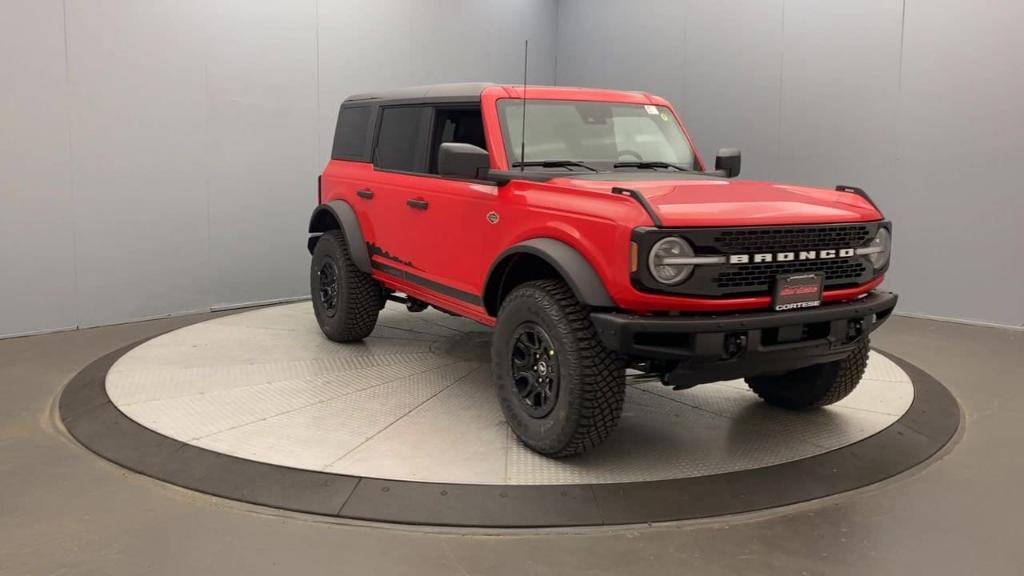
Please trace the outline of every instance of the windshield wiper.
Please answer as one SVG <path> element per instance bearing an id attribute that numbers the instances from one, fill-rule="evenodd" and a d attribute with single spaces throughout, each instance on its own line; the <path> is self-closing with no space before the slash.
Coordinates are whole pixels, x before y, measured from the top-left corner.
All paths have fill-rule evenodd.
<path id="1" fill-rule="evenodd" d="M 584 168 L 593 172 L 600 172 L 599 170 L 582 162 L 570 160 L 545 160 L 543 161 L 538 161 L 516 162 L 512 163 L 512 167 L 542 167 L 546 168 L 569 167 L 579 167 Z"/>
<path id="2" fill-rule="evenodd" d="M 681 171 L 689 172 L 693 170 L 677 164 L 660 161 L 629 161 L 627 162 L 618 162 L 613 165 L 613 168 L 624 168 L 628 167 L 637 168 L 672 168 Z"/>

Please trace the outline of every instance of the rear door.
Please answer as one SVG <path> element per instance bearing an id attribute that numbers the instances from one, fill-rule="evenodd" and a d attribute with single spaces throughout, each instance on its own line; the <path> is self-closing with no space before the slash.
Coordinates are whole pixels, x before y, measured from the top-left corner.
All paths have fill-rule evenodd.
<path id="1" fill-rule="evenodd" d="M 417 211 L 409 205 L 409 200 L 420 196 L 421 185 L 415 174 L 426 172 L 428 164 L 428 141 L 431 108 L 421 105 L 381 106 L 378 116 L 378 129 L 373 151 L 373 183 L 362 191 L 357 201 L 366 206 L 371 206 L 372 241 L 368 241 L 372 265 L 376 272 L 403 279 L 407 273 L 416 273 L 418 265 L 414 257 L 414 248 L 419 241 L 416 223 Z"/>
<path id="2" fill-rule="evenodd" d="M 357 215 L 367 241 L 373 241 L 373 205 L 362 198 L 372 186 L 374 175 L 372 163 L 373 135 L 376 124 L 377 110 L 375 105 L 362 103 L 353 105 L 345 103 L 339 113 L 331 159 L 321 177 L 319 202 L 324 203 L 341 200 L 349 204 Z"/>

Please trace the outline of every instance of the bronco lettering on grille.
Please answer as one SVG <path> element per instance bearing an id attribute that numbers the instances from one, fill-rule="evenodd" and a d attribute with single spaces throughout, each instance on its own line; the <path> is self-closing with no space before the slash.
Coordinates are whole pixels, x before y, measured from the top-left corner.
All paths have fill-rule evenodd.
<path id="1" fill-rule="evenodd" d="M 789 252 L 744 254 L 733 254 L 728 257 L 728 264 L 740 264 L 819 260 L 851 257 L 855 255 L 855 248 L 845 248 L 841 249 L 807 250 Z"/>

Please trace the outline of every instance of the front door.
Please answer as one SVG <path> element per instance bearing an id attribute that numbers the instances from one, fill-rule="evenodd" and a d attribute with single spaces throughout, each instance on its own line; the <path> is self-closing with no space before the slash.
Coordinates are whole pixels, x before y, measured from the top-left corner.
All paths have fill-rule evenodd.
<path id="1" fill-rule="evenodd" d="M 437 163 L 438 149 L 443 142 L 461 142 L 486 148 L 479 104 L 382 106 L 379 134 L 374 150 L 374 185 L 369 203 L 373 204 L 373 240 L 368 241 L 375 275 L 384 276 L 401 290 L 449 310 L 473 317 L 482 314 L 480 260 L 483 252 L 481 242 L 496 225 L 497 186 L 489 182 L 440 177 Z"/>
<path id="2" fill-rule="evenodd" d="M 445 295 L 476 308 L 482 308 L 481 294 L 482 290 L 480 269 L 483 244 L 496 225 L 498 216 L 495 212 L 499 190 L 496 185 L 482 181 L 440 177 L 437 163 L 439 146 L 447 141 L 471 144 L 486 149 L 483 124 L 479 106 L 454 105 L 434 107 L 428 159 L 428 174 L 422 178 L 426 181 L 417 197 L 424 202 L 415 211 L 413 225 L 420 240 L 413 248 L 413 258 L 429 280 L 442 286 Z"/>

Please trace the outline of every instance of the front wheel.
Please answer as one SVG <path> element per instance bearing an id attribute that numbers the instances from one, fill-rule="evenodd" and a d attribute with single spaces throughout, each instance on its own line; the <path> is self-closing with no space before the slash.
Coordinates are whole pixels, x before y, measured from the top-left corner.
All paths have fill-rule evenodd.
<path id="1" fill-rule="evenodd" d="M 788 409 L 799 410 L 821 407 L 838 402 L 853 392 L 864 374 L 868 358 L 869 343 L 866 338 L 847 356 L 840 360 L 803 368 L 779 375 L 751 377 L 745 380 L 755 393 L 768 403 Z"/>
<path id="2" fill-rule="evenodd" d="M 622 411 L 625 392 L 625 365 L 618 356 L 604 347 L 589 318 L 588 312 L 565 283 L 557 280 L 542 280 L 522 284 L 514 289 L 502 303 L 492 341 L 492 370 L 497 386 L 498 399 L 508 423 L 519 439 L 532 450 L 550 457 L 563 457 L 585 452 L 602 442 L 616 426 Z"/>

